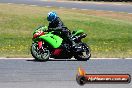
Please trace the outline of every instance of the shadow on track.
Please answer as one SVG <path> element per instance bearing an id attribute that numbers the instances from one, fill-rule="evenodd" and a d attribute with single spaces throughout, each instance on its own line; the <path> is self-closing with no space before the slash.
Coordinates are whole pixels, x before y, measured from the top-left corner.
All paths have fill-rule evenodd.
<path id="1" fill-rule="evenodd" d="M 50 59 L 47 61 L 45 62 L 53 61 L 79 61 L 75 59 Z M 45 61 L 37 61 L 34 59 L 32 60 L 25 60 L 28 61 L 39 62 L 43 62 Z"/>

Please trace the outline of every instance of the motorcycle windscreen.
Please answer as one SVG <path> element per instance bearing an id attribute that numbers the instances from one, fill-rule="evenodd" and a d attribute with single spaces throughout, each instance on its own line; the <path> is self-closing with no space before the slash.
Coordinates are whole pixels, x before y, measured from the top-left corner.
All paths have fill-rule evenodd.
<path id="1" fill-rule="evenodd" d="M 62 43 L 63 39 L 56 35 L 50 34 L 45 34 L 47 35 L 43 35 L 38 38 L 40 38 L 45 41 L 49 43 L 53 48 L 57 48 L 60 47 L 61 43 Z"/>

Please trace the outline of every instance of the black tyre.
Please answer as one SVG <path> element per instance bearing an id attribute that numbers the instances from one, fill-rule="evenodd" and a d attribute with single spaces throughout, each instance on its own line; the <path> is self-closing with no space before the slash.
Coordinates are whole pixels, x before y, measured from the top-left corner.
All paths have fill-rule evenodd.
<path id="1" fill-rule="evenodd" d="M 79 52 L 74 56 L 76 60 L 77 59 L 79 61 L 85 61 L 89 60 L 91 56 L 90 49 L 87 44 L 83 43 L 82 42 L 81 46 L 83 50 L 80 52 Z"/>
<path id="2" fill-rule="evenodd" d="M 50 52 L 47 48 L 43 48 L 39 50 L 38 48 L 38 44 L 37 43 L 33 43 L 31 47 L 31 53 L 33 57 L 34 57 L 36 61 L 48 61 L 50 56 Z"/>

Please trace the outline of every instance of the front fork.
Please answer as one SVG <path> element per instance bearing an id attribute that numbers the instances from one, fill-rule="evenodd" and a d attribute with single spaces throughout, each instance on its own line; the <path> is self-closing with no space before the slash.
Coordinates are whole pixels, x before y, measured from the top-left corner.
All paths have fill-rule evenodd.
<path id="1" fill-rule="evenodd" d="M 43 42 L 42 41 L 38 41 L 38 53 L 40 54 L 44 52 L 43 46 L 42 48 Z"/>
<path id="2" fill-rule="evenodd" d="M 42 48 L 42 41 L 38 41 L 38 49 Z"/>

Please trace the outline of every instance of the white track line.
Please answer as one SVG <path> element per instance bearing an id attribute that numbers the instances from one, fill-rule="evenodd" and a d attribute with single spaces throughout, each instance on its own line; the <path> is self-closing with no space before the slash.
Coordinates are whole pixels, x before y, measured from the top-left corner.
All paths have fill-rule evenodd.
<path id="1" fill-rule="evenodd" d="M 13 3 L 6 3 L 9 4 L 15 4 Z"/>
<path id="2" fill-rule="evenodd" d="M 127 59 L 132 59 L 132 58 L 124 58 Z"/>
<path id="3" fill-rule="evenodd" d="M 38 5 L 28 5 L 30 6 L 34 6 L 34 7 Z"/>
<path id="4" fill-rule="evenodd" d="M 87 9 L 80 9 L 83 10 L 89 10 Z"/>
<path id="5" fill-rule="evenodd" d="M 27 60 L 33 60 L 35 58 L 9 58 L 1 57 L 0 59 L 2 59 L 9 60 L 7 59 L 12 60 L 22 60 L 20 59 Z M 107 59 L 111 60 L 112 59 L 124 59 L 122 58 L 89 58 L 95 60 L 96 60 L 100 59 L 99 60 Z M 71 60 L 75 60 L 75 58 L 71 58 Z M 123 58 L 126 59 L 132 59 L 132 58 Z M 53 60 L 53 58 L 50 58 L 50 60 Z"/>
<path id="6" fill-rule="evenodd" d="M 28 60 L 26 59 L 31 60 L 35 58 L 7 58 L 3 57 L 3 59 L 1 56 L 0 60 L 1 59 L 9 60 L 7 59 L 11 60 L 9 59 L 13 60 L 17 60 L 22 59 L 26 60 Z"/>
<path id="7" fill-rule="evenodd" d="M 74 10 L 78 8 L 70 8 Z"/>
<path id="8" fill-rule="evenodd" d="M 61 8 L 65 8 L 63 7 L 58 7 Z"/>
<path id="9" fill-rule="evenodd" d="M 132 14 L 132 13 L 126 13 L 128 14 Z"/>
<path id="10" fill-rule="evenodd" d="M 48 7 L 53 7 L 51 6 L 45 6 Z"/>
<path id="11" fill-rule="evenodd" d="M 103 10 L 94 10 L 97 11 L 101 11 L 110 12 L 121 13 L 132 14 L 132 13 L 122 12 L 111 11 Z M 87 9 L 90 10 L 92 9 Z"/>

